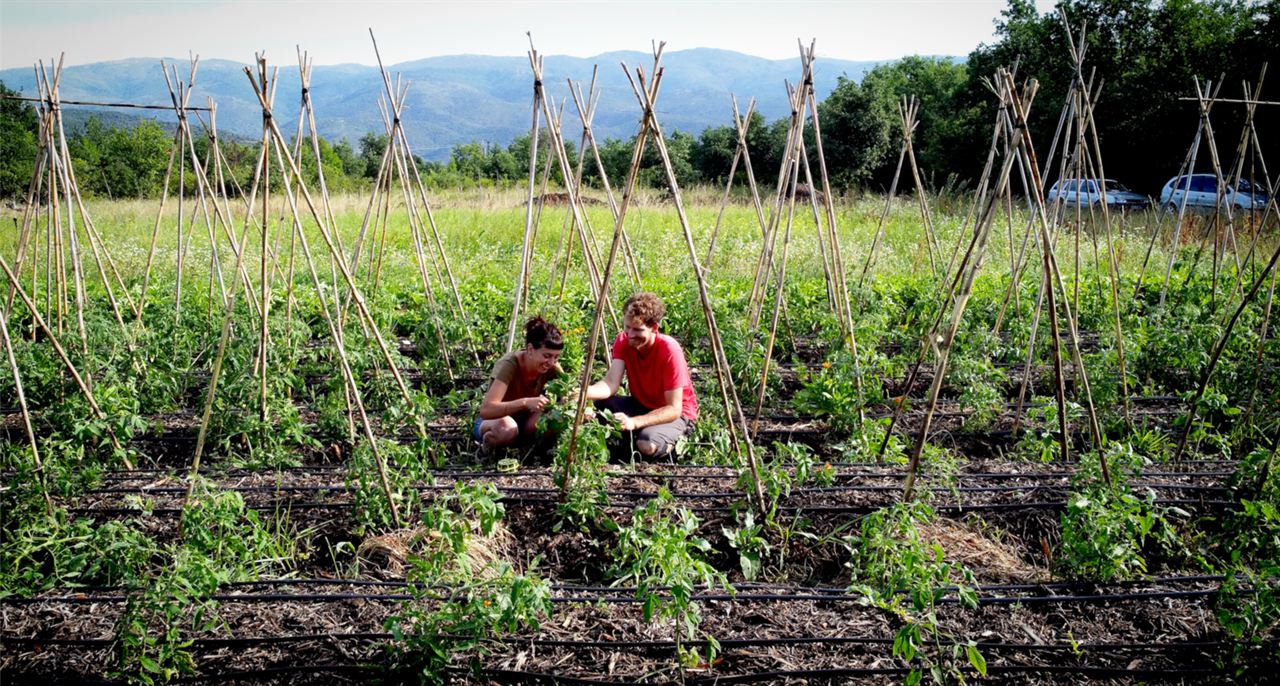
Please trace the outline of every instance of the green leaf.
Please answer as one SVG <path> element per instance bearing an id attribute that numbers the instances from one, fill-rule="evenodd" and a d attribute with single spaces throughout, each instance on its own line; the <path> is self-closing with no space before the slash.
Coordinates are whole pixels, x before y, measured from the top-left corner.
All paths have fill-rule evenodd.
<path id="1" fill-rule="evenodd" d="M 985 659 L 974 644 L 970 643 L 967 647 L 967 656 L 970 664 L 983 676 L 987 676 L 987 664 Z"/>
<path id="2" fill-rule="evenodd" d="M 152 659 L 144 655 L 139 655 L 139 661 L 141 665 L 145 670 L 156 673 L 160 673 L 162 670 L 159 664 Z"/>

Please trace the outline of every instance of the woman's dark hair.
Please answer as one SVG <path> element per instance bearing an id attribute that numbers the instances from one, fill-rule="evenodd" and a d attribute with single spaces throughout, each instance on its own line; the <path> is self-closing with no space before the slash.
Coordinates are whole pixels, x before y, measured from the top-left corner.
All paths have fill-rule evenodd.
<path id="1" fill-rule="evenodd" d="M 561 350 L 564 346 L 562 334 L 557 326 L 544 320 L 541 316 L 534 316 L 525 325 L 525 343 L 535 348 L 545 348 L 555 350 Z"/>

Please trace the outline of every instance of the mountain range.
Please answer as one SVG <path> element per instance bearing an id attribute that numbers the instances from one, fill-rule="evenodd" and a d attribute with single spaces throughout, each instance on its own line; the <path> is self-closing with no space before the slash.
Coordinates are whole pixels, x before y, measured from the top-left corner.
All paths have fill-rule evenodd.
<path id="1" fill-rule="evenodd" d="M 530 130 L 533 80 L 528 58 L 474 55 L 432 57 L 388 66 L 393 85 L 398 76 L 409 85 L 401 117 L 415 153 L 429 160 L 445 159 L 454 145 L 476 141 L 503 146 Z M 698 135 L 704 128 L 732 123 L 731 93 L 744 113 L 750 97 L 757 99 L 757 108 L 769 121 L 789 115 L 785 86 L 800 79 L 800 59 L 771 60 L 725 50 L 698 48 L 664 54 L 664 77 L 656 109 L 666 134 L 678 130 Z M 630 137 L 636 132 L 640 109 L 620 64 L 651 69 L 652 56 L 641 52 L 610 52 L 587 58 L 547 56 L 544 63 L 544 85 L 557 108 L 569 95 L 566 78 L 578 82 L 584 93 L 598 64 L 600 99 L 593 125 L 597 139 Z M 352 64 L 313 67 L 310 91 L 320 136 L 333 142 L 347 138 L 353 145 L 367 132 L 385 132 L 377 103 L 385 90 L 377 67 Z M 171 104 L 159 58 L 135 58 L 65 68 L 59 89 L 63 100 L 166 105 Z M 219 135 L 257 140 L 261 132 L 261 111 L 242 64 L 229 60 L 200 60 L 189 105 L 206 106 L 208 96 L 216 102 Z M 295 133 L 300 95 L 297 63 L 279 65 L 274 114 L 286 136 Z M 813 81 L 819 100 L 829 94 L 842 76 L 856 81 L 880 62 L 817 59 Z M 0 69 L 0 82 L 27 95 L 35 95 L 33 69 Z M 576 141 L 582 129 L 571 98 L 564 109 L 565 139 Z M 184 81 L 190 73 L 189 60 L 165 59 Z M 148 113 L 162 123 L 174 121 L 170 113 Z"/>

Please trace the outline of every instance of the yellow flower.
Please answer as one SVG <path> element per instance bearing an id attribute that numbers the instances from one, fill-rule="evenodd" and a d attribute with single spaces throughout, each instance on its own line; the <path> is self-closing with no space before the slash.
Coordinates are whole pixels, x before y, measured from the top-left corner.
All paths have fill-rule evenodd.
<path id="1" fill-rule="evenodd" d="M 830 369 L 831 365 L 830 361 L 824 361 L 822 364 L 823 369 Z"/>

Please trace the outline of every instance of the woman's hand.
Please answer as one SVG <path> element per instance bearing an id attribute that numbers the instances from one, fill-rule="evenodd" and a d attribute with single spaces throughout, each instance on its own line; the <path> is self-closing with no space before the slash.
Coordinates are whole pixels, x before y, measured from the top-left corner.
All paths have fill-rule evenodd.
<path id="1" fill-rule="evenodd" d="M 550 399 L 544 395 L 540 395 L 542 396 L 525 398 L 523 400 L 525 410 L 534 413 L 540 412 L 550 403 Z"/>

